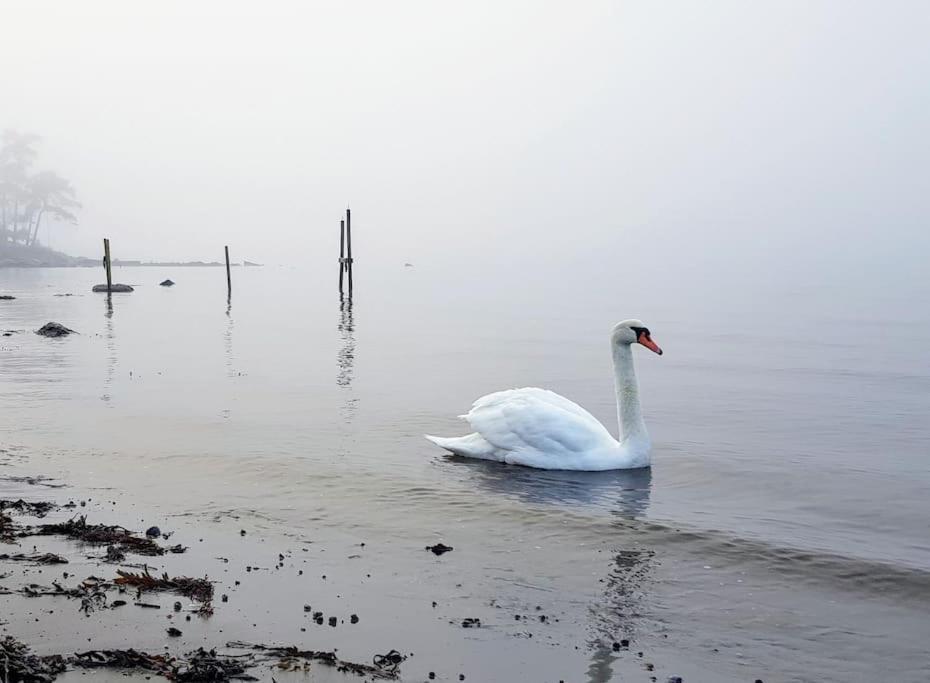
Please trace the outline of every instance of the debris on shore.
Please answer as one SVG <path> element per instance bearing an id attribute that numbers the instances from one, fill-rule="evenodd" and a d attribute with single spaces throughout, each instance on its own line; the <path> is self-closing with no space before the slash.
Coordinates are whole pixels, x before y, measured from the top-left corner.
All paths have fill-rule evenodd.
<path id="1" fill-rule="evenodd" d="M 4 678 L 10 683 L 49 683 L 54 680 L 56 676 L 66 670 L 65 660 L 59 655 L 41 657 L 32 653 L 29 647 L 10 636 L 7 636 L 0 641 L 0 658 L 3 662 Z"/>
<path id="2" fill-rule="evenodd" d="M 362 676 L 369 676 L 374 679 L 393 680 L 398 678 L 397 666 L 407 658 L 394 650 L 385 655 L 374 655 L 374 665 L 363 664 L 342 660 L 336 656 L 335 652 L 327 651 L 302 650 L 295 646 L 274 646 L 236 642 L 229 642 L 226 647 L 236 649 L 253 650 L 264 654 L 266 659 L 277 660 L 277 667 L 287 670 L 296 670 L 311 662 L 316 662 L 331 666 L 341 673 L 352 673 Z"/>
<path id="3" fill-rule="evenodd" d="M 14 542 L 16 527 L 11 517 L 4 513 L 0 508 L 0 542 L 10 543 Z"/>
<path id="4" fill-rule="evenodd" d="M 120 526 L 92 525 L 87 523 L 86 516 L 83 515 L 61 523 L 49 524 L 42 524 L 34 534 L 39 535 L 62 535 L 68 538 L 92 545 L 104 545 L 111 546 L 120 551 L 149 556 L 159 556 L 168 553 L 182 553 L 187 549 L 183 546 L 179 545 L 166 548 L 156 543 L 153 539 L 136 536 L 133 532 Z M 108 557 L 113 552 L 108 549 Z"/>
<path id="5" fill-rule="evenodd" d="M 142 591 L 167 592 L 174 592 L 198 601 L 206 603 L 212 601 L 214 590 L 213 585 L 208 579 L 198 579 L 186 577 L 180 577 L 170 578 L 167 573 L 160 577 L 152 576 L 146 568 L 143 572 L 134 573 L 121 570 L 117 570 L 118 578 L 113 582 L 117 585 L 134 587 Z"/>
<path id="6" fill-rule="evenodd" d="M 36 334 L 50 338 L 57 338 L 67 336 L 75 332 L 75 331 L 57 322 L 48 322 L 36 331 Z"/>
<path id="7" fill-rule="evenodd" d="M 51 511 L 58 507 L 56 504 L 48 501 L 28 502 L 21 499 L 14 501 L 10 500 L 0 499 L 0 511 L 7 510 L 14 510 L 21 514 L 31 515 L 37 517 L 44 517 Z"/>
<path id="8" fill-rule="evenodd" d="M 38 554 L 28 555 L 20 553 L 14 555 L 4 554 L 0 554 L 0 560 L 5 561 L 15 561 L 28 562 L 36 564 L 67 564 L 68 560 L 62 556 L 52 553 Z"/>

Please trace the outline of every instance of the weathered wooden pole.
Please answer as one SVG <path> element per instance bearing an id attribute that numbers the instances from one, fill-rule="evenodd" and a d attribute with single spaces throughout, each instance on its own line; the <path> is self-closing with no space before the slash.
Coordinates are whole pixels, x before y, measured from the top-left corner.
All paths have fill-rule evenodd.
<path id="1" fill-rule="evenodd" d="M 107 290 L 108 294 L 112 292 L 111 261 L 110 248 L 110 243 L 108 238 L 104 238 L 104 261 L 107 283 Z"/>
<path id="2" fill-rule="evenodd" d="M 340 246 L 339 269 L 339 289 L 340 295 L 343 291 L 343 285 L 345 266 L 345 220 L 340 220 Z"/>
<path id="3" fill-rule="evenodd" d="M 353 266 L 352 249 L 351 226 L 351 210 L 347 207 L 346 214 L 346 240 L 347 252 L 346 256 L 347 260 L 348 280 L 348 286 L 350 297 L 353 290 Z"/>
<path id="4" fill-rule="evenodd" d="M 228 245 L 224 247 L 225 249 L 225 257 L 227 278 L 228 292 L 228 296 L 231 297 L 231 275 L 230 268 L 229 249 Z"/>

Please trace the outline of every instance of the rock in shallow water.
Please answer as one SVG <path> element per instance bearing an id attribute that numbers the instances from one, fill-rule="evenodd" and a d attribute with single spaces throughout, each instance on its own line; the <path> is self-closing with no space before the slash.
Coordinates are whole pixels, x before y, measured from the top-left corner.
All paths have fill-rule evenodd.
<path id="1" fill-rule="evenodd" d="M 113 292 L 124 293 L 133 292 L 134 290 L 132 286 L 124 284 L 115 283 L 111 285 L 110 291 Z M 109 287 L 105 284 L 94 285 L 92 289 L 93 292 L 107 292 Z"/>
<path id="2" fill-rule="evenodd" d="M 53 338 L 62 337 L 74 333 L 74 331 L 56 322 L 48 322 L 35 332 L 40 335 Z"/>

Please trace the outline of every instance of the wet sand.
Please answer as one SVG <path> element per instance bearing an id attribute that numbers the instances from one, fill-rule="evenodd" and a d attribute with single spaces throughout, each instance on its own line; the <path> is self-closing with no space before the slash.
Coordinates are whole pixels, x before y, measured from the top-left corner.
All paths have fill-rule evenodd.
<path id="1" fill-rule="evenodd" d="M 62 506 L 40 518 L 17 510 L 6 510 L 21 531 L 86 515 L 88 524 L 120 525 L 140 533 L 155 524 L 169 539 L 156 539 L 161 546 L 186 545 L 187 551 L 151 557 L 128 552 L 122 562 L 106 562 L 106 546 L 91 545 L 53 535 L 28 535 L 0 545 L 0 554 L 59 555 L 69 562 L 51 565 L 27 561 L 0 560 L 0 590 L 12 592 L 0 596 L 0 636 L 12 635 L 41 655 L 130 648 L 150 653 L 180 656 L 200 648 L 234 655 L 246 652 L 226 645 L 235 642 L 295 646 L 305 650 L 333 651 L 341 659 L 370 666 L 375 656 L 397 649 L 407 658 L 397 669 L 399 680 L 579 680 L 578 672 L 588 669 L 587 680 L 604 680 L 622 673 L 624 680 L 665 681 L 675 673 L 668 663 L 659 666 L 655 652 L 646 653 L 617 633 L 619 647 L 594 647 L 567 614 L 563 598 L 526 584 L 527 601 L 498 600 L 470 592 L 471 572 L 479 570 L 464 547 L 438 555 L 425 549 L 438 539 L 418 538 L 386 543 L 327 530 L 319 538 L 276 534 L 233 516 L 219 516 L 208 525 L 140 508 L 112 491 L 82 491 L 58 481 L 31 478 L 27 459 L 1 469 L 0 500 L 52 501 Z M 201 602 L 169 592 L 149 592 L 109 585 L 121 571 L 140 572 L 143 565 L 154 576 L 207 578 L 215 588 L 211 615 L 200 614 Z M 248 671 L 261 680 L 359 680 L 359 674 L 343 673 L 323 663 L 311 662 L 289 673 L 266 661 Z M 29 586 L 38 591 L 56 584 L 69 591 L 90 577 L 105 581 L 106 601 L 84 611 L 80 599 L 47 595 L 29 597 L 18 592 Z M 97 680 L 124 679 L 122 671 L 89 671 Z M 78 669 L 59 676 L 60 681 L 73 680 L 83 672 Z M 168 635 L 168 628 L 180 629 L 181 635 Z M 115 608 L 116 599 L 127 603 Z"/>

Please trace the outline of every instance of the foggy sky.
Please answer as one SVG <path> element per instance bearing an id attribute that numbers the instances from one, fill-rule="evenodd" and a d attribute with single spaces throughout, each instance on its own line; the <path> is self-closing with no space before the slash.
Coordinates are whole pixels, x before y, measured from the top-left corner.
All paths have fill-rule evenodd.
<path id="1" fill-rule="evenodd" d="M 746 274 L 764 271 L 777 278 L 792 270 L 919 276 L 929 250 L 930 10 L 925 2 L 389 2 L 47 2 L 3 2 L 0 48 L 0 129 L 11 127 L 43 135 L 38 167 L 51 167 L 72 180 L 84 205 L 78 227 L 53 226 L 52 245 L 74 254 L 97 255 L 101 236 L 112 237 L 117 257 L 219 259 L 227 242 L 238 257 L 276 264 L 335 257 L 339 215 L 349 201 L 355 213 L 359 259 L 437 263 L 464 269 L 503 268 L 508 258 L 518 267 L 558 272 L 592 259 L 605 269 L 633 263 L 647 271 Z"/>

